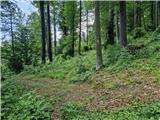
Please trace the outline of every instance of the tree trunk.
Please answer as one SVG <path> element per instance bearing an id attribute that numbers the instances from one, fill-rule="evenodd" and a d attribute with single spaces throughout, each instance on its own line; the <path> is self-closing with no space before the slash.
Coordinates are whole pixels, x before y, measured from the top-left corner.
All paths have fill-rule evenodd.
<path id="1" fill-rule="evenodd" d="M 160 24 L 160 1 L 158 1 L 158 27 Z"/>
<path id="2" fill-rule="evenodd" d="M 11 41 L 12 49 L 11 47 L 12 51 L 13 57 L 15 55 L 14 46 L 14 40 L 13 29 L 13 25 L 12 12 L 11 14 L 11 18 L 10 22 L 11 26 Z"/>
<path id="3" fill-rule="evenodd" d="M 108 39 L 107 43 L 113 45 L 114 43 L 114 2 L 112 1 L 108 2 L 110 3 L 109 6 L 109 19 L 108 32 Z"/>
<path id="4" fill-rule="evenodd" d="M 42 38 L 42 64 L 45 64 L 46 60 L 46 52 L 45 45 L 46 47 L 45 36 L 45 25 L 44 12 L 44 1 L 40 1 L 40 8 L 41 20 L 41 24 Z"/>
<path id="5" fill-rule="evenodd" d="M 48 20 L 47 18 L 48 32 L 48 49 L 49 61 L 52 62 L 52 45 L 51 32 L 50 19 L 50 4 L 48 0 L 47 9 L 47 14 L 48 18 L 47 16 Z"/>
<path id="6" fill-rule="evenodd" d="M 141 5 L 140 1 L 135 1 L 134 8 L 134 27 L 136 28 L 137 27 L 141 27 L 141 15 L 142 17 L 141 9 Z"/>
<path id="7" fill-rule="evenodd" d="M 88 31 L 88 9 L 86 10 L 87 14 L 87 37 L 86 35 L 87 39 L 86 37 L 87 42 L 87 46 L 89 42 L 88 39 L 89 32 Z"/>
<path id="8" fill-rule="evenodd" d="M 126 47 L 127 43 L 126 29 L 126 2 L 124 1 L 120 1 L 120 42 L 122 47 Z"/>
<path id="9" fill-rule="evenodd" d="M 55 5 L 54 7 L 53 10 L 54 8 L 54 13 L 53 17 L 54 21 L 54 53 L 56 57 L 56 50 L 57 42 L 56 29 L 56 18 L 55 14 L 56 16 Z M 66 32 L 66 31 L 65 30 L 65 32 Z M 65 34 L 66 36 L 66 33 Z"/>
<path id="10" fill-rule="evenodd" d="M 96 70 L 98 70 L 103 67 L 102 55 L 101 44 L 100 28 L 100 18 L 99 5 L 99 1 L 95 1 L 95 18 L 96 32 Z"/>
<path id="11" fill-rule="evenodd" d="M 156 1 L 155 6 L 155 25 L 157 28 L 158 24 L 158 1 Z"/>
<path id="12" fill-rule="evenodd" d="M 62 15 L 62 23 L 63 21 L 62 26 L 63 36 L 67 36 L 68 28 L 67 26 L 66 26 L 64 21 L 67 21 L 64 19 L 67 19 L 63 16 L 65 15 Z M 62 3 L 63 7 L 62 8 L 62 13 L 60 14 L 63 14 L 65 5 L 64 0 Z"/>
<path id="13" fill-rule="evenodd" d="M 117 43 L 119 40 L 119 12 L 117 10 L 116 15 L 116 31 Z"/>
<path id="14" fill-rule="evenodd" d="M 155 22 L 157 28 L 160 24 L 160 2 L 158 1 L 156 1 L 155 5 L 156 3 L 155 8 Z"/>
<path id="15" fill-rule="evenodd" d="M 151 13 L 150 11 L 151 19 L 151 25 L 154 31 L 155 27 L 155 11 L 154 6 L 155 8 L 155 2 L 153 1 L 151 1 Z"/>
<path id="16" fill-rule="evenodd" d="M 81 53 L 81 8 L 82 10 L 81 5 L 81 0 L 80 1 L 80 15 L 79 22 L 80 26 L 79 31 L 79 41 L 78 52 L 80 56 Z"/>
<path id="17" fill-rule="evenodd" d="M 72 20 L 73 24 L 72 22 L 71 33 L 71 55 L 73 58 L 74 54 L 74 25 L 75 15 L 74 11 L 75 13 L 74 8 L 75 7 L 74 4 L 75 4 L 73 0 L 73 4 L 72 8 L 73 6 L 72 16 Z"/>

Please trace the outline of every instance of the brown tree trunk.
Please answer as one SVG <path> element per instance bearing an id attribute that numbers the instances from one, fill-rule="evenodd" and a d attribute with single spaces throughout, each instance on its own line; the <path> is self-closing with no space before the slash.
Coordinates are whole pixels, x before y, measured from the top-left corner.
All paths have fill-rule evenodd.
<path id="1" fill-rule="evenodd" d="M 80 15 L 79 22 L 80 26 L 79 31 L 79 41 L 78 52 L 80 56 L 81 53 L 81 8 L 82 10 L 81 5 L 81 0 L 80 1 Z"/>
<path id="2" fill-rule="evenodd" d="M 41 20 L 41 24 L 42 38 L 42 64 L 45 64 L 46 62 L 46 50 L 45 45 L 46 47 L 45 34 L 45 25 L 44 12 L 44 1 L 40 1 L 40 8 Z"/>
<path id="3" fill-rule="evenodd" d="M 50 4 L 48 0 L 47 9 L 47 18 L 48 32 L 48 49 L 49 61 L 52 62 L 52 45 L 51 32 L 50 19 Z"/>
<path id="4" fill-rule="evenodd" d="M 127 43 L 126 27 L 126 2 L 124 1 L 120 1 L 120 42 L 122 47 L 126 47 Z"/>
<path id="5" fill-rule="evenodd" d="M 114 2 L 112 1 L 108 2 L 110 3 L 109 6 L 109 19 L 108 32 L 108 39 L 107 43 L 113 45 L 114 43 Z"/>
<path id="6" fill-rule="evenodd" d="M 54 24 L 54 53 L 56 57 L 56 50 L 57 42 L 56 29 L 56 18 L 55 14 L 56 16 L 55 5 L 53 9 L 54 11 L 54 15 L 53 16 L 54 22 L 53 20 Z M 64 34 L 66 35 L 66 30 Z"/>
<path id="7" fill-rule="evenodd" d="M 98 70 L 103 67 L 102 55 L 101 44 L 100 28 L 100 18 L 99 5 L 99 1 L 95 1 L 95 19 L 96 33 L 96 70 Z"/>

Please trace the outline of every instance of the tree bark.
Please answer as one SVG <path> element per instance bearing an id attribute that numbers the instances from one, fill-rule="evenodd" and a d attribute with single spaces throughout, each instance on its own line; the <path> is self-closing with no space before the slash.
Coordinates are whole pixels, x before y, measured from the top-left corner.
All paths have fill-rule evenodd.
<path id="1" fill-rule="evenodd" d="M 120 42 L 122 47 L 126 47 L 127 43 L 126 29 L 126 2 L 124 1 L 120 1 Z"/>
<path id="2" fill-rule="evenodd" d="M 160 24 L 160 2 L 158 1 L 156 1 L 155 5 L 156 3 L 155 8 L 155 24 L 157 28 Z"/>
<path id="3" fill-rule="evenodd" d="M 158 1 L 158 27 L 160 24 L 160 1 Z"/>
<path id="4" fill-rule="evenodd" d="M 112 1 L 108 2 L 110 3 L 109 6 L 109 19 L 108 32 L 108 39 L 107 43 L 113 45 L 114 43 L 114 2 Z"/>
<path id="5" fill-rule="evenodd" d="M 50 4 L 48 0 L 47 9 L 47 16 L 48 20 L 47 18 L 48 32 L 48 49 L 49 61 L 52 62 L 52 45 L 51 32 L 50 19 Z"/>
<path id="6" fill-rule="evenodd" d="M 11 47 L 13 56 L 15 55 L 14 46 L 14 41 L 13 28 L 13 21 L 12 16 L 13 18 L 12 13 L 11 11 L 11 18 L 10 22 L 11 26 L 11 41 L 12 49 Z"/>
<path id="7" fill-rule="evenodd" d="M 73 0 L 73 4 L 72 8 L 73 6 L 72 16 L 72 20 L 73 24 L 72 22 L 71 33 L 71 55 L 73 58 L 74 54 L 74 25 L 75 15 L 74 11 L 75 13 L 74 8 L 75 7 L 74 4 L 75 4 Z"/>
<path id="8" fill-rule="evenodd" d="M 103 67 L 102 55 L 101 44 L 100 28 L 100 18 L 99 5 L 99 1 L 95 1 L 95 18 L 96 32 L 96 70 L 98 70 Z"/>
<path id="9" fill-rule="evenodd" d="M 119 12 L 117 10 L 116 15 L 116 33 L 117 41 L 119 41 Z"/>
<path id="10" fill-rule="evenodd" d="M 88 28 L 88 9 L 86 10 L 87 14 L 87 34 L 86 38 L 87 42 L 87 46 L 89 44 L 88 35 L 89 35 Z"/>
<path id="11" fill-rule="evenodd" d="M 56 29 L 56 18 L 55 14 L 56 16 L 55 5 L 54 7 L 53 10 L 54 8 L 54 13 L 53 17 L 54 21 L 54 53 L 56 57 L 56 52 L 57 42 Z M 65 30 L 65 32 L 66 32 L 66 31 Z M 66 33 L 65 34 L 66 36 Z"/>
<path id="12" fill-rule="evenodd" d="M 80 1 L 80 15 L 79 22 L 80 26 L 79 31 L 79 41 L 78 52 L 80 56 L 81 53 L 81 8 L 82 10 L 81 5 L 81 0 Z"/>
<path id="13" fill-rule="evenodd" d="M 150 11 L 151 19 L 151 25 L 154 30 L 155 28 L 155 11 L 154 6 L 155 8 L 155 2 L 153 1 L 151 1 L 151 13 Z"/>
<path id="14" fill-rule="evenodd" d="M 46 47 L 45 34 L 45 25 L 44 12 L 44 1 L 40 1 L 40 7 L 41 21 L 41 25 L 42 37 L 41 35 L 42 39 L 42 64 L 45 64 L 46 62 L 46 50 L 45 45 Z"/>

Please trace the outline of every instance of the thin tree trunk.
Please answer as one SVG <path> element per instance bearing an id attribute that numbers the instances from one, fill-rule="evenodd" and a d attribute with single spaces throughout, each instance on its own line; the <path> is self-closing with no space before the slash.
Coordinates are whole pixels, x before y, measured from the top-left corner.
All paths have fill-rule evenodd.
<path id="1" fill-rule="evenodd" d="M 158 1 L 158 27 L 160 24 L 160 1 Z"/>
<path id="2" fill-rule="evenodd" d="M 52 45 L 51 32 L 50 19 L 50 4 L 48 0 L 47 9 L 47 14 L 48 18 L 47 16 L 48 20 L 47 18 L 48 32 L 48 49 L 49 61 L 52 62 Z"/>
<path id="3" fill-rule="evenodd" d="M 14 46 L 14 40 L 13 29 L 13 25 L 12 12 L 11 14 L 11 22 L 10 20 L 11 26 L 11 41 L 12 49 L 11 47 L 12 51 L 13 57 L 15 55 Z"/>
<path id="4" fill-rule="evenodd" d="M 142 10 L 142 18 L 144 29 L 147 30 L 146 21 L 145 22 L 144 10 Z"/>
<path id="5" fill-rule="evenodd" d="M 117 10 L 116 15 L 116 33 L 117 41 L 119 41 L 119 12 Z"/>
<path id="6" fill-rule="evenodd" d="M 81 5 L 81 0 L 80 1 L 80 17 L 79 22 L 80 26 L 79 31 L 79 41 L 78 52 L 80 56 L 81 53 L 81 8 L 82 10 Z"/>
<path id="7" fill-rule="evenodd" d="M 110 3 L 109 6 L 109 19 L 108 32 L 108 39 L 107 43 L 113 45 L 114 43 L 114 2 L 112 1 L 108 2 Z"/>
<path id="8" fill-rule="evenodd" d="M 137 27 L 141 27 L 141 18 L 142 14 L 141 11 L 141 7 L 140 7 L 141 5 L 140 1 L 135 1 L 134 8 L 134 27 L 136 28 Z"/>
<path id="9" fill-rule="evenodd" d="M 88 36 L 89 32 L 88 31 L 88 9 L 86 10 L 87 14 L 87 37 L 86 35 L 87 39 L 86 37 L 87 42 L 87 46 L 89 43 Z"/>
<path id="10" fill-rule="evenodd" d="M 121 45 L 122 47 L 126 47 L 127 43 L 126 29 L 126 2 L 124 1 L 120 1 L 120 39 Z"/>
<path id="11" fill-rule="evenodd" d="M 55 14 L 56 16 L 55 5 L 53 9 L 54 9 L 54 17 L 53 15 L 54 19 L 53 17 L 54 21 L 54 51 L 56 57 L 56 52 L 57 42 L 56 29 L 56 18 Z M 65 32 L 65 34 L 66 34 L 66 33 Z"/>
<path id="12" fill-rule="evenodd" d="M 46 50 L 45 45 L 46 47 L 45 34 L 45 25 L 44 12 L 44 1 L 40 1 L 40 8 L 41 20 L 41 24 L 42 38 L 42 64 L 45 64 L 46 62 Z"/>
<path id="13" fill-rule="evenodd" d="M 155 4 L 154 3 L 156 2 L 152 1 L 151 2 L 151 13 L 150 11 L 151 19 L 151 25 L 154 30 L 155 28 L 155 9 L 154 8 Z"/>
<path id="14" fill-rule="evenodd" d="M 156 1 L 155 6 L 155 24 L 157 28 L 158 26 L 158 1 Z"/>
<path id="15" fill-rule="evenodd" d="M 72 16 L 73 14 L 72 19 L 73 23 L 71 29 L 71 55 L 73 58 L 74 54 L 74 22 L 75 18 L 74 9 L 74 2 L 73 0 L 73 4 L 72 8 L 73 6 Z"/>
<path id="16" fill-rule="evenodd" d="M 62 17 L 63 24 L 62 25 L 63 36 L 67 36 L 68 29 L 66 25 L 64 24 L 65 22 L 63 21 L 67 21 L 64 19 L 67 19 L 63 16 Z M 62 4 L 63 8 L 62 6 L 62 12 L 63 10 L 62 14 L 64 11 L 65 4 L 63 0 Z"/>
<path id="17" fill-rule="evenodd" d="M 98 70 L 103 67 L 102 55 L 101 44 L 100 28 L 100 18 L 99 5 L 99 1 L 95 1 L 95 17 L 96 31 L 96 70 Z"/>

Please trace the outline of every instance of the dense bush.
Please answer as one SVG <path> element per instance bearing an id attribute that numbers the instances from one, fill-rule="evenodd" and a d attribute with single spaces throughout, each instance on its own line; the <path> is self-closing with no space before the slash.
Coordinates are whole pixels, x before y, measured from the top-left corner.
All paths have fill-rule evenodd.
<path id="1" fill-rule="evenodd" d="M 144 28 L 140 27 L 138 27 L 134 29 L 133 32 L 133 38 L 138 38 L 144 36 L 146 32 L 145 32 Z"/>
<path id="2" fill-rule="evenodd" d="M 17 73 L 18 73 L 23 70 L 23 62 L 20 56 L 16 55 L 12 56 L 11 56 L 8 61 L 8 64 L 9 68 Z"/>
<path id="3" fill-rule="evenodd" d="M 83 47 L 83 51 L 85 52 L 90 50 L 89 46 L 85 45 Z"/>
<path id="4" fill-rule="evenodd" d="M 1 104 L 2 106 L 1 113 L 1 117 L 2 119 L 11 120 L 34 120 L 32 119 L 39 120 L 50 120 L 51 116 L 51 105 L 45 99 L 35 95 L 34 93 L 30 92 L 28 93 L 24 92 L 23 88 L 21 88 L 19 84 L 13 80 L 6 80 L 2 85 L 2 100 Z"/>

